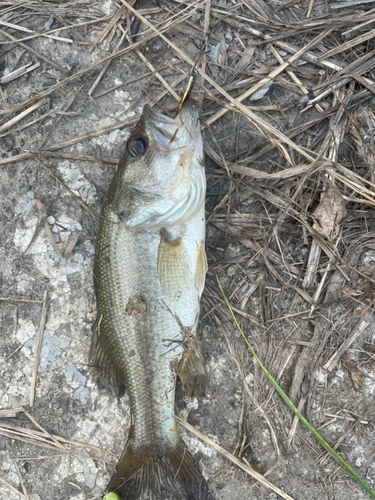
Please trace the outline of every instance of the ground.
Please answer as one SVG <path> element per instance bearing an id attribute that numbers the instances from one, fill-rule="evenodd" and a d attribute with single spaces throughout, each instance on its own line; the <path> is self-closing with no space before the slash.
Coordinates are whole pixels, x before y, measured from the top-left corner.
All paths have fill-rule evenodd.
<path id="1" fill-rule="evenodd" d="M 59 87 L 58 83 L 114 53 L 132 16 L 124 17 L 112 40 L 97 43 L 100 34 L 120 7 L 113 1 L 70 4 L 29 2 L 29 7 L 10 10 L 15 2 L 1 2 L 0 27 L 18 39 L 30 34 L 1 24 L 3 20 L 40 33 L 57 25 L 87 23 L 83 26 L 52 34 L 74 43 L 39 36 L 24 42 L 46 60 L 20 46 L 0 45 L 0 191 L 0 327 L 0 499 L 61 500 L 100 499 L 125 442 L 130 421 L 127 393 L 123 397 L 94 371 L 88 360 L 96 309 L 93 286 L 93 258 L 100 210 L 117 160 L 121 157 L 126 140 L 145 103 L 155 100 L 165 88 L 154 78 L 148 88 L 150 69 L 133 49 L 113 59 L 94 92 L 89 92 L 103 67 L 102 63 Z M 220 446 L 262 474 L 291 498 L 361 500 L 371 497 L 329 457 L 302 424 L 293 423 L 293 414 L 271 387 L 237 331 L 223 301 L 217 283 L 218 278 L 250 342 L 264 364 L 300 410 L 331 446 L 338 442 L 338 452 L 371 487 L 375 489 L 374 441 L 375 391 L 374 357 L 375 325 L 371 311 L 375 255 L 373 211 L 369 205 L 347 201 L 341 220 L 337 211 L 325 248 L 337 247 L 343 260 L 330 261 L 324 253 L 311 286 L 302 287 L 307 258 L 318 233 L 307 233 L 303 221 L 269 197 L 271 192 L 289 203 L 299 184 L 268 177 L 254 181 L 235 168 L 255 168 L 267 175 L 307 161 L 299 151 L 279 148 L 279 156 L 264 151 L 257 164 L 250 160 L 269 143 L 247 117 L 230 111 L 211 125 L 211 133 L 205 132 L 208 188 L 207 203 L 207 246 L 209 269 L 198 334 L 203 352 L 211 366 L 211 378 L 206 397 L 189 400 L 178 386 L 176 410 L 181 417 Z M 264 487 L 192 433 L 182 428 L 183 438 L 201 468 L 216 500 L 282 498 L 273 491 Z M 293 101 L 292 84 L 281 78 L 254 100 L 245 100 L 246 105 L 273 126 L 285 131 L 302 125 L 318 113 L 313 107 L 302 116 Z M 251 54 L 253 40 L 245 33 L 245 46 L 233 45 L 242 28 L 227 22 L 213 34 L 205 61 L 209 75 L 227 89 L 237 89 L 229 65 Z M 155 69 L 166 61 L 161 73 L 170 86 L 179 76 L 176 68 L 188 69 L 158 36 L 139 48 Z M 194 57 L 203 39 L 205 7 L 200 6 L 185 23 L 174 30 L 169 38 Z M 360 197 L 330 172 L 329 180 L 304 178 L 307 188 L 298 195 L 298 209 L 311 211 L 318 206 L 320 194 L 332 188 L 332 178 L 347 198 Z M 327 268 L 327 286 L 342 270 L 349 278 L 339 288 L 345 300 L 330 302 L 316 292 Z M 269 49 L 258 45 L 255 69 L 245 73 L 250 87 L 266 75 L 265 69 L 276 63 Z M 194 97 L 203 99 L 202 125 L 221 107 L 225 96 L 198 86 Z M 34 405 L 29 404 L 44 299 L 46 310 L 42 348 L 37 371 Z M 165 4 L 134 4 L 152 22 L 165 20 Z M 306 139 L 298 136 L 310 152 L 333 124 L 327 120 Z M 358 328 L 360 332 L 330 370 L 327 361 Z M 339 156 L 348 169 L 353 157 L 348 130 Z M 20 67 L 40 62 L 39 67 L 9 82 L 1 79 Z M 36 96 L 35 108 L 13 123 L 7 122 L 35 105 L 17 106 Z M 176 106 L 172 97 L 157 104 L 168 111 Z M 199 26 L 201 38 L 192 43 L 191 26 Z M 365 102 L 368 114 L 374 111 L 375 103 L 371 96 Z M 375 121 L 366 131 L 368 142 L 374 137 Z M 300 73 L 307 83 L 310 69 L 302 65 Z M 250 158 L 233 163 L 248 148 Z M 343 111 L 339 117 L 348 129 L 350 122 Z M 311 78 L 316 86 L 324 83 L 311 71 Z M 173 88 L 181 96 L 185 81 Z M 239 72 L 247 68 L 245 60 L 236 66 Z M 228 176 L 221 155 L 225 157 L 231 171 Z M 118 50 L 129 46 L 125 38 Z M 176 1 L 172 14 L 182 7 Z M 362 74 L 372 77 L 371 67 Z M 229 10 L 235 3 L 223 3 Z M 267 30 L 264 20 L 258 27 Z M 353 372 L 359 382 L 354 387 Z"/>

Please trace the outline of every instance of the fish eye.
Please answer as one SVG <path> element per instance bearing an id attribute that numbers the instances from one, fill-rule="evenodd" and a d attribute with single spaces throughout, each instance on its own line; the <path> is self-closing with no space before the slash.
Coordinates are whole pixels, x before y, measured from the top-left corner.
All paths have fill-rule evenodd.
<path id="1" fill-rule="evenodd" d="M 131 136 L 128 141 L 127 144 L 127 148 L 130 155 L 131 156 L 135 158 L 138 157 L 142 156 L 146 151 L 148 147 L 149 142 L 147 137 L 144 136 L 139 134 L 134 134 L 136 135 Z"/>

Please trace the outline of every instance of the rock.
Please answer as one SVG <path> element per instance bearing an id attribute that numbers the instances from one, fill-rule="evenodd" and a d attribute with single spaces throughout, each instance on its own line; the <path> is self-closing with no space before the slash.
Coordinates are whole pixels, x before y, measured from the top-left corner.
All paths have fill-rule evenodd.
<path id="1" fill-rule="evenodd" d="M 1 148 L 8 152 L 12 150 L 14 146 L 14 140 L 11 134 L 0 139 L 1 143 Z"/>

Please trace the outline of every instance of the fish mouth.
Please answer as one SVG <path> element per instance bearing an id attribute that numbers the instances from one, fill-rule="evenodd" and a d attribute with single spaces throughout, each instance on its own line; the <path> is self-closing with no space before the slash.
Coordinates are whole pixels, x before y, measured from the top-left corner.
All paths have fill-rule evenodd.
<path id="1" fill-rule="evenodd" d="M 196 115 L 197 119 L 198 117 L 198 106 L 197 102 L 193 99 L 189 98 L 185 100 L 179 113 L 176 117 L 175 120 L 179 117 L 183 123 L 188 116 L 189 115 Z"/>
<path id="2" fill-rule="evenodd" d="M 194 119 L 198 120 L 198 107 L 197 102 L 193 99 L 189 97 L 184 103 L 178 115 L 174 119 L 168 116 L 158 112 L 148 104 L 145 105 L 143 112 L 149 121 L 155 123 L 161 123 L 170 125 L 174 124 L 187 123 L 185 122 L 191 118 L 193 123 Z"/>
<path id="3" fill-rule="evenodd" d="M 192 99 L 188 99 L 183 105 L 178 115 L 174 118 L 170 117 L 158 112 L 147 104 L 144 108 L 143 116 L 145 123 L 145 129 L 153 140 L 152 141 L 156 149 L 169 151 L 173 149 L 184 148 L 188 145 L 195 147 L 195 143 L 199 133 L 198 107 L 197 102 Z"/>

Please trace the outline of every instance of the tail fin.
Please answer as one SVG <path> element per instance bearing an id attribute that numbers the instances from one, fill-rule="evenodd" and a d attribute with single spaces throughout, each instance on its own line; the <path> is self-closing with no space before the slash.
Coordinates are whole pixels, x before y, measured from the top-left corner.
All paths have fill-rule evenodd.
<path id="1" fill-rule="evenodd" d="M 145 455 L 141 454 L 136 448 L 131 437 L 130 437 L 120 460 L 107 488 L 107 492 L 115 492 L 123 500 L 213 500 L 205 480 L 195 464 L 192 457 L 181 440 L 176 446 L 167 449 L 160 453 Z"/>

